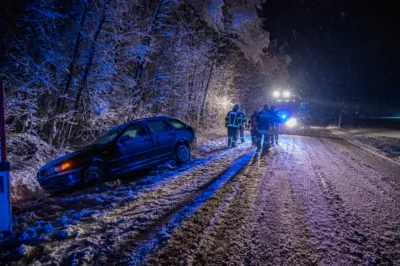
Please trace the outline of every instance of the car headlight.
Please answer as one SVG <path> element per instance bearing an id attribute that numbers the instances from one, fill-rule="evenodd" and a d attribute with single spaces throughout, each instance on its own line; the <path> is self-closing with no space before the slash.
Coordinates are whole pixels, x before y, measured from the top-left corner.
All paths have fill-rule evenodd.
<path id="1" fill-rule="evenodd" d="M 292 128 L 296 126 L 297 125 L 297 121 L 296 118 L 292 118 L 288 120 L 285 124 L 287 127 Z"/>
<path id="2" fill-rule="evenodd" d="M 70 162 L 65 162 L 61 164 L 60 164 L 49 169 L 47 173 L 49 174 L 47 175 L 51 175 L 53 174 L 62 172 L 71 168 L 72 167 L 72 163 Z"/>

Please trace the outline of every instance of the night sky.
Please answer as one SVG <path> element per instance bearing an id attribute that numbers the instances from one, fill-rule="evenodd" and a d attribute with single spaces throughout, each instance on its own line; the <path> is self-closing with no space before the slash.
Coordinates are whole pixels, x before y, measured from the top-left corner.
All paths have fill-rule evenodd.
<path id="1" fill-rule="evenodd" d="M 265 27 L 271 32 L 271 39 L 280 39 L 286 46 L 286 52 L 291 56 L 292 60 L 289 85 L 308 98 L 324 99 L 336 102 L 343 101 L 354 103 L 369 108 L 382 109 L 386 106 L 400 106 L 400 95 L 398 66 L 400 57 L 398 43 L 399 35 L 399 5 L 396 1 L 386 0 L 379 1 L 341 0 L 268 0 L 264 7 L 263 15 L 266 20 Z"/>

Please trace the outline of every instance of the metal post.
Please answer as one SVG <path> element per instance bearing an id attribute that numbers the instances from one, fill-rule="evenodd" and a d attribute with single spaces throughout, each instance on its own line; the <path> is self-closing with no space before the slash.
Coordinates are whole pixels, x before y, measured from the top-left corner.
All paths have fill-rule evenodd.
<path id="1" fill-rule="evenodd" d="M 5 123 L 6 125 L 5 116 L 5 99 L 4 82 L 0 80 L 0 157 L 0 219 L 0 232 L 6 231 L 11 232 L 12 228 L 12 211 L 11 207 L 10 186 L 10 180 L 9 175 L 10 165 L 7 159 L 6 134 L 6 130 Z"/>

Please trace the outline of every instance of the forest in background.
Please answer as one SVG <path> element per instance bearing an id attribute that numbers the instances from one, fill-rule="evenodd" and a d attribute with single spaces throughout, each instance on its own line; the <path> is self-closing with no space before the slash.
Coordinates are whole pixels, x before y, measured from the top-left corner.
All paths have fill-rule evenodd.
<path id="1" fill-rule="evenodd" d="M 289 75 L 287 70 L 291 60 L 285 53 L 285 46 L 277 40 L 272 40 L 259 13 L 265 0 L 205 0 L 201 1 L 177 0 L 33 0 L 23 4 L 22 10 L 14 19 L 1 18 L 0 29 L 1 34 L 0 77 L 6 84 L 6 106 L 8 142 L 13 179 L 12 184 L 13 200 L 25 199 L 42 193 L 35 179 L 37 169 L 51 159 L 87 144 L 112 127 L 137 118 L 161 115 L 169 115 L 182 119 L 199 131 L 212 127 L 222 127 L 224 117 L 234 103 L 240 103 L 251 114 L 253 107 L 264 104 L 268 89 L 275 85 L 285 85 Z"/>

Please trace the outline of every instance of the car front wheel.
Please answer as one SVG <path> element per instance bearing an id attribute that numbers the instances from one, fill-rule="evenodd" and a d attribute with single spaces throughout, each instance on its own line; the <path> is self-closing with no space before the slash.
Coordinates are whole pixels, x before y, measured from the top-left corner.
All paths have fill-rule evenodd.
<path id="1" fill-rule="evenodd" d="M 90 165 L 84 170 L 82 178 L 82 181 L 84 185 L 88 185 L 93 184 L 104 181 L 105 179 L 106 172 L 103 166 L 99 164 L 95 163 Z"/>
<path id="2" fill-rule="evenodd" d="M 175 159 L 178 164 L 183 164 L 189 162 L 191 158 L 191 153 L 189 147 L 185 144 L 182 143 L 177 146 L 175 153 Z"/>

